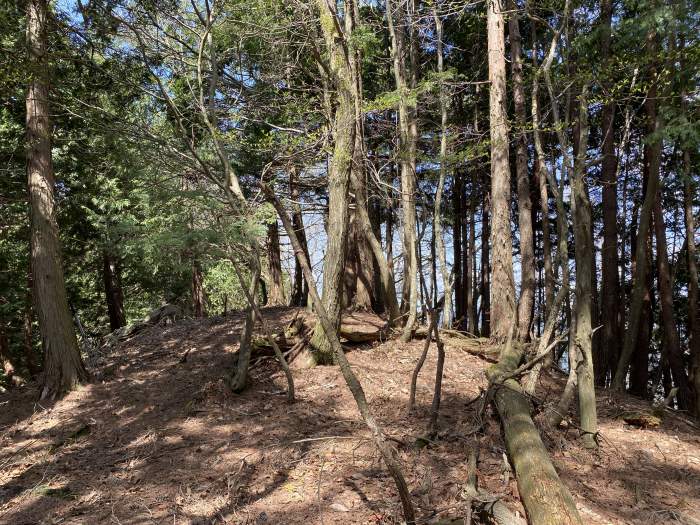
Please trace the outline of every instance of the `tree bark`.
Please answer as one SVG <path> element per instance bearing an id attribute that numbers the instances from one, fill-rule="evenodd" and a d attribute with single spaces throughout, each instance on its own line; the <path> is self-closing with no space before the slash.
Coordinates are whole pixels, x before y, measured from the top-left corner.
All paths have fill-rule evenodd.
<path id="1" fill-rule="evenodd" d="M 509 18 L 510 51 L 511 55 L 511 70 L 516 122 L 519 131 L 517 136 L 516 149 L 516 173 L 518 197 L 518 210 L 520 241 L 521 265 L 521 293 L 518 304 L 518 329 L 517 336 L 520 341 L 527 342 L 530 337 L 530 331 L 534 309 L 535 289 L 535 268 L 534 237 L 532 221 L 532 205 L 530 195 L 530 183 L 528 171 L 528 146 L 527 142 L 525 96 L 523 81 L 523 71 L 521 51 L 521 40 L 517 10 Z M 510 9 L 515 11 L 515 5 L 513 0 L 509 0 Z"/>
<path id="2" fill-rule="evenodd" d="M 491 338 L 503 342 L 508 336 L 513 322 L 517 322 L 515 302 L 515 290 L 512 259 L 512 237 L 510 225 L 510 202 L 511 198 L 508 135 L 507 129 L 505 47 L 503 9 L 502 0 L 489 0 L 487 7 L 488 58 L 490 89 L 491 188 L 491 202 L 493 213 L 493 221 L 491 227 L 491 240 L 493 252 L 491 278 Z"/>
<path id="3" fill-rule="evenodd" d="M 310 284 L 310 294 L 320 321 L 330 342 L 337 362 L 347 385 L 353 395 L 359 411 L 372 436 L 373 440 L 379 451 L 396 485 L 402 505 L 404 517 L 407 525 L 415 525 L 416 520 L 407 485 L 394 451 L 389 445 L 382 431 L 369 407 L 363 388 L 352 369 L 344 353 L 337 335 L 337 328 L 333 323 L 312 281 L 312 274 L 311 269 L 289 219 L 279 201 L 269 187 L 263 185 L 263 190 L 273 203 L 290 238 L 296 256 L 299 260 L 307 280 Z"/>
<path id="4" fill-rule="evenodd" d="M 245 320 L 243 330 L 240 337 L 238 360 L 234 371 L 229 380 L 229 386 L 232 391 L 238 393 L 242 392 L 247 387 L 250 360 L 252 348 L 251 341 L 256 318 L 255 305 L 250 302 L 245 311 Z M 260 280 L 260 272 L 261 268 L 259 264 L 253 264 L 251 270 L 251 279 L 249 285 L 249 290 L 246 295 L 254 298 L 257 297 L 257 291 Z"/>
<path id="5" fill-rule="evenodd" d="M 583 525 L 570 493 L 557 474 L 530 415 L 530 408 L 528 400 L 516 379 L 504 379 L 516 370 L 523 356 L 523 349 L 509 340 L 505 346 L 498 363 L 487 370 L 487 376 L 494 391 L 494 402 L 502 422 L 507 449 L 516 474 L 520 496 L 532 525 Z"/>
<path id="6" fill-rule="evenodd" d="M 656 242 L 656 257 L 658 277 L 659 297 L 663 327 L 663 337 L 674 386 L 678 387 L 677 399 L 679 408 L 683 410 L 692 409 L 692 399 L 682 351 L 678 334 L 675 316 L 673 309 L 673 283 L 668 258 L 668 250 L 666 236 L 666 223 L 662 211 L 661 203 L 662 193 L 658 191 L 654 207 L 654 223 Z"/>
<path id="7" fill-rule="evenodd" d="M 463 258 L 463 251 L 468 248 L 462 246 L 462 241 L 463 235 L 462 231 L 464 211 L 463 206 L 463 176 L 456 170 L 453 179 L 452 197 L 453 221 L 453 268 L 454 290 L 454 317 L 453 321 L 460 321 L 464 315 L 462 308 L 464 303 L 462 296 L 464 292 L 465 276 L 462 275 L 462 267 L 461 262 Z"/>
<path id="8" fill-rule="evenodd" d="M 603 158 L 601 175 L 603 223 L 602 268 L 601 314 L 604 321 L 601 336 L 600 353 L 596 363 L 596 383 L 604 387 L 618 360 L 620 344 L 620 328 L 619 324 L 620 308 L 620 292 L 618 263 L 617 190 L 617 158 L 615 152 L 615 134 L 614 130 L 615 110 L 615 100 L 609 100 L 604 104 L 602 112 L 602 133 L 603 137 L 602 150 Z M 612 0 L 601 0 L 600 30 L 601 61 L 608 66 L 610 55 L 612 12 Z"/>
<path id="9" fill-rule="evenodd" d="M 408 0 L 408 7 L 405 11 L 401 5 L 393 5 L 391 0 L 386 0 L 387 17 L 391 39 L 393 68 L 396 86 L 399 96 L 399 134 L 401 181 L 401 206 L 403 217 L 403 227 L 402 231 L 404 260 L 404 284 L 405 296 L 401 299 L 406 302 L 408 314 L 401 339 L 404 343 L 411 339 L 416 321 L 418 297 L 417 275 L 418 269 L 416 239 L 416 206 L 415 202 L 416 184 L 416 163 L 418 132 L 417 124 L 416 103 L 411 99 L 409 91 L 415 87 L 416 72 L 415 39 L 415 31 L 412 18 L 415 7 L 414 0 Z M 408 25 L 408 32 L 404 29 Z"/>
<path id="10" fill-rule="evenodd" d="M 595 448 L 596 444 L 597 423 L 592 345 L 592 284 L 593 250 L 591 226 L 591 207 L 585 180 L 586 155 L 588 143 L 587 88 L 584 87 L 580 96 L 578 127 L 579 137 L 571 190 L 573 208 L 576 270 L 576 300 L 575 304 L 576 326 L 574 341 L 577 358 L 576 367 L 580 417 L 583 442 L 587 448 Z"/>
<path id="11" fill-rule="evenodd" d="M 116 257 L 109 252 L 106 248 L 103 252 L 103 280 L 111 332 L 126 325 L 126 322 L 123 303 L 123 293 L 121 285 L 120 268 Z"/>
<path id="12" fill-rule="evenodd" d="M 328 174 L 329 196 L 329 206 L 327 244 L 323 275 L 323 302 L 330 319 L 337 332 L 341 322 L 343 276 L 347 251 L 348 217 L 348 193 L 354 152 L 356 127 L 352 80 L 352 76 L 348 59 L 347 43 L 339 31 L 339 21 L 325 0 L 317 0 L 325 42 L 330 56 L 330 66 L 337 98 L 337 104 L 333 126 L 334 151 Z M 333 360 L 333 352 L 328 337 L 321 323 L 317 322 L 310 343 L 314 351 L 314 357 L 317 364 L 331 364 Z M 345 34 L 345 38 L 350 38 L 351 34 Z"/>
<path id="13" fill-rule="evenodd" d="M 198 259 L 195 257 L 192 262 L 191 289 L 192 297 L 193 313 L 194 317 L 200 319 L 206 317 L 206 299 L 203 284 L 203 278 L 201 265 Z"/>
<path id="14" fill-rule="evenodd" d="M 268 255 L 268 271 L 270 277 L 268 287 L 268 300 L 267 304 L 271 306 L 281 306 L 286 304 L 283 285 L 279 238 L 278 224 L 275 220 L 268 225 L 267 239 Z"/>
<path id="15" fill-rule="evenodd" d="M 439 178 L 435 198 L 433 224 L 433 232 L 436 242 L 436 249 L 439 262 L 445 300 L 443 318 L 443 326 L 447 328 L 451 327 L 453 319 L 452 298 L 452 285 L 447 264 L 446 252 L 443 235 L 442 224 L 442 200 L 447 168 L 447 141 L 448 121 L 447 108 L 448 96 L 442 75 L 444 71 L 443 46 L 443 23 L 437 11 L 437 7 L 433 5 L 433 16 L 436 27 L 437 53 L 437 70 L 439 75 L 440 95 L 441 130 L 440 141 L 440 165 Z M 437 300 L 436 292 L 433 299 Z"/>
<path id="16" fill-rule="evenodd" d="M 300 201 L 300 194 L 298 184 L 296 167 L 292 167 L 289 174 L 289 180 L 292 215 L 292 221 L 295 231 L 306 257 L 310 260 L 309 255 L 301 206 Z M 295 267 L 294 280 L 290 303 L 291 306 L 298 306 L 303 307 L 307 306 L 308 286 L 304 278 L 299 262 L 295 258 Z"/>
<path id="17" fill-rule="evenodd" d="M 641 316 L 645 292 L 645 282 L 650 269 L 645 256 L 645 243 L 650 231 L 651 217 L 659 186 L 659 177 L 662 141 L 661 134 L 664 124 L 661 116 L 657 109 L 658 87 L 652 83 L 645 103 L 649 130 L 648 137 L 649 167 L 646 193 L 639 215 L 639 223 L 635 250 L 636 254 L 636 269 L 629 309 L 629 323 L 626 331 L 620 356 L 613 379 L 612 386 L 616 391 L 623 391 L 625 387 L 628 369 L 636 344 L 640 326 Z M 655 48 L 656 35 L 652 32 L 648 38 L 652 54 Z M 652 67 L 652 78 L 654 76 Z"/>
<path id="18" fill-rule="evenodd" d="M 55 183 L 51 155 L 51 128 L 49 120 L 49 89 L 47 43 L 47 25 L 48 9 L 46 0 L 28 0 L 27 5 L 27 43 L 29 54 L 30 79 L 26 96 L 27 162 L 31 223 L 31 265 L 33 273 L 34 297 L 45 356 L 44 363 L 44 377 L 41 392 L 41 399 L 55 399 L 89 379 L 83 364 L 72 322 L 66 293 L 53 192 Z"/>

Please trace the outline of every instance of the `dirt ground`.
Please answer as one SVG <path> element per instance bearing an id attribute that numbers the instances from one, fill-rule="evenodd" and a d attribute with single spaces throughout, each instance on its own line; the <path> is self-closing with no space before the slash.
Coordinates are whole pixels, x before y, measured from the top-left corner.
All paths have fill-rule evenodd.
<path id="1" fill-rule="evenodd" d="M 95 362 L 96 381 L 50 407 L 36 403 L 37 389 L 32 385 L 0 395 L 0 523 L 11 525 L 38 524 L 384 524 L 401 523 L 400 505 L 392 481 L 381 463 L 336 366 L 294 371 L 298 402 L 289 406 L 284 399 L 285 380 L 273 360 L 253 370 L 250 389 L 242 395 L 231 394 L 223 379 L 232 366 L 242 319 L 240 314 L 201 322 L 187 321 L 142 332 Z M 433 351 L 421 374 L 417 394 L 418 409 L 410 416 L 406 411 L 410 375 L 424 342 L 402 344 L 393 340 L 349 352 L 348 356 L 366 391 L 374 413 L 396 445 L 421 523 L 460 514 L 460 489 L 465 480 L 468 449 L 477 446 L 479 485 L 500 496 L 512 510 L 523 513 L 512 474 L 508 471 L 498 420 L 487 410 L 480 433 L 476 399 L 485 385 L 484 360 L 466 352 L 462 343 L 448 340 L 439 437 L 422 448 L 414 444 L 426 431 L 435 364 Z M 656 429 L 632 429 L 618 417 L 625 411 L 646 407 L 631 398 L 613 398 L 604 393 L 599 396 L 601 448 L 592 454 L 579 446 L 577 429 L 542 432 L 561 478 L 572 491 L 585 524 L 697 523 L 700 518 L 700 430 L 670 413 Z M 555 401 L 562 385 L 561 377 L 548 376 L 537 396 L 544 403 Z M 294 309 L 269 309 L 268 318 L 280 327 L 293 317 Z"/>

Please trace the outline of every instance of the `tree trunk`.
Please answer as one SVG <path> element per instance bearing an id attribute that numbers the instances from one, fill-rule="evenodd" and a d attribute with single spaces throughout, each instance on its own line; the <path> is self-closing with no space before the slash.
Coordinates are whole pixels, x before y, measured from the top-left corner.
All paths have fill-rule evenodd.
<path id="1" fill-rule="evenodd" d="M 399 134 L 401 181 L 401 206 L 403 217 L 403 227 L 402 232 L 404 260 L 404 275 L 403 288 L 406 292 L 402 298 L 407 306 L 408 315 L 401 339 L 404 343 L 411 339 L 416 320 L 418 297 L 417 275 L 418 269 L 416 239 L 416 206 L 415 202 L 416 182 L 416 163 L 418 132 L 417 125 L 416 103 L 411 99 L 409 91 L 415 87 L 415 39 L 413 21 L 414 0 L 408 0 L 408 7 L 405 11 L 401 5 L 392 6 L 392 0 L 387 0 L 386 4 L 387 18 L 391 37 L 393 66 L 396 88 L 399 95 Z M 405 33 L 408 26 L 408 35 Z"/>
<path id="2" fill-rule="evenodd" d="M 601 175 L 603 223 L 601 313 L 604 322 L 601 336 L 600 355 L 596 363 L 596 381 L 601 387 L 606 385 L 609 373 L 613 371 L 619 355 L 620 341 L 619 311 L 620 307 L 620 292 L 618 266 L 617 188 L 617 158 L 615 154 L 615 135 L 614 131 L 615 101 L 611 100 L 604 104 L 602 112 L 602 133 L 603 137 L 602 150 L 603 158 Z M 600 32 L 601 59 L 606 66 L 610 58 L 611 25 L 612 19 L 612 0 L 601 0 L 601 34 Z"/>
<path id="3" fill-rule="evenodd" d="M 202 318 L 206 317 L 206 298 L 203 285 L 203 277 L 200 261 L 195 257 L 192 263 L 191 290 L 192 296 L 193 314 L 195 318 Z"/>
<path id="4" fill-rule="evenodd" d="M 639 215 L 639 223 L 635 250 L 636 254 L 636 269 L 629 310 L 629 323 L 625 334 L 623 346 L 612 383 L 613 388 L 618 391 L 623 391 L 625 387 L 628 369 L 636 345 L 639 332 L 643 304 L 646 286 L 645 282 L 650 269 L 645 256 L 645 243 L 650 231 L 651 217 L 659 186 L 659 177 L 662 141 L 661 134 L 664 125 L 660 114 L 657 110 L 658 88 L 652 83 L 645 103 L 649 130 L 649 142 L 646 146 L 648 150 L 649 166 L 646 193 Z M 648 39 L 650 46 L 650 53 L 654 53 L 656 37 L 652 32 Z M 652 68 L 651 75 L 653 79 L 654 73 Z"/>
<path id="5" fill-rule="evenodd" d="M 466 302 L 467 327 L 469 332 L 475 335 L 479 334 L 476 306 L 477 302 L 476 298 L 477 294 L 476 275 L 475 271 L 476 267 L 475 238 L 476 235 L 475 230 L 477 199 L 476 172 L 472 170 L 471 179 L 471 194 L 469 212 L 469 230 L 466 251 L 468 252 L 466 269 L 469 277 L 469 282 L 467 288 L 469 292 Z"/>
<path id="6" fill-rule="evenodd" d="M 123 303 L 123 293 L 121 285 L 120 270 L 118 262 L 115 256 L 105 249 L 103 252 L 103 280 L 111 332 L 126 325 L 126 322 Z"/>
<path id="7" fill-rule="evenodd" d="M 256 318 L 256 314 L 254 306 L 250 301 L 245 311 L 245 323 L 240 338 L 237 364 L 235 369 L 229 380 L 229 386 L 232 391 L 238 393 L 242 392 L 247 387 L 250 358 L 252 349 L 251 341 Z M 251 270 L 251 278 L 247 295 L 256 299 L 258 286 L 260 282 L 260 272 L 261 268 L 259 264 L 253 264 Z"/>
<path id="8" fill-rule="evenodd" d="M 463 257 L 463 253 L 462 240 L 463 236 L 462 229 L 464 212 L 463 205 L 463 178 L 459 172 L 455 172 L 453 179 L 452 201 L 453 209 L 453 258 L 454 300 L 455 307 L 453 321 L 460 321 L 464 315 L 462 309 L 463 303 L 462 296 L 464 292 L 464 286 L 465 276 L 462 275 L 462 266 L 460 263 Z M 464 247 L 465 252 L 467 247 Z"/>
<path id="9" fill-rule="evenodd" d="M 508 336 L 513 322 L 517 322 L 515 302 L 515 290 L 512 259 L 512 237 L 510 225 L 510 202 L 511 198 L 508 135 L 507 129 L 508 123 L 506 105 L 506 80 L 503 5 L 501 0 L 489 0 L 487 7 L 488 58 L 490 89 L 491 188 L 491 202 L 493 213 L 493 221 L 491 227 L 491 239 L 493 252 L 491 278 L 491 339 L 504 342 Z"/>
<path id="10" fill-rule="evenodd" d="M 482 206 L 481 254 L 481 281 L 480 285 L 481 307 L 481 326 L 480 335 L 483 337 L 490 337 L 491 331 L 491 319 L 490 264 L 490 245 L 489 241 L 491 232 L 490 221 L 490 194 L 486 193 Z"/>
<path id="11" fill-rule="evenodd" d="M 439 178 L 435 198 L 433 224 L 433 233 L 437 244 L 436 248 L 440 266 L 440 272 L 442 280 L 444 297 L 445 297 L 443 319 L 443 326 L 447 328 L 451 327 L 453 319 L 452 298 L 452 285 L 448 267 L 442 227 L 442 200 L 447 168 L 447 143 L 448 121 L 447 108 L 448 96 L 444 82 L 440 76 L 440 101 L 441 123 L 440 148 L 440 165 Z M 437 73 L 441 76 L 444 71 L 443 44 L 443 23 L 437 11 L 437 7 L 433 5 L 433 15 L 436 27 L 437 53 Z M 433 298 L 437 301 L 437 292 Z"/>
<path id="12" fill-rule="evenodd" d="M 571 190 L 573 207 L 576 272 L 576 301 L 575 305 L 576 325 L 574 340 L 577 358 L 576 366 L 580 420 L 584 446 L 593 449 L 596 445 L 595 437 L 597 430 L 597 424 L 592 346 L 592 283 L 593 251 L 591 227 L 591 207 L 585 180 L 586 155 L 588 143 L 588 127 L 586 86 L 580 95 L 579 120 L 578 119 L 579 137 Z"/>
<path id="13" fill-rule="evenodd" d="M 27 43 L 29 51 L 30 80 L 26 96 L 27 162 L 31 223 L 31 265 L 33 273 L 34 297 L 45 356 L 44 363 L 44 378 L 41 393 L 41 399 L 55 399 L 89 379 L 83 364 L 72 322 L 66 292 L 62 266 L 53 192 L 55 183 L 51 155 L 51 129 L 49 119 L 49 90 L 47 46 L 47 22 L 48 10 L 46 0 L 28 0 L 27 5 Z"/>
<path id="14" fill-rule="evenodd" d="M 673 309 L 673 283 L 668 258 L 668 250 L 666 236 L 666 225 L 661 206 L 662 194 L 659 190 L 653 210 L 656 241 L 656 256 L 658 277 L 659 297 L 663 327 L 665 349 L 672 375 L 674 386 L 678 387 L 677 399 L 679 408 L 683 410 L 692 409 L 692 399 L 682 351 L 678 334 L 676 321 Z"/>
<path id="15" fill-rule="evenodd" d="M 39 369 L 34 348 L 33 333 L 33 281 L 31 267 L 31 261 L 30 259 L 27 274 L 27 283 L 25 300 L 23 318 L 23 325 L 22 329 L 23 335 L 23 347 L 25 362 L 32 379 L 38 375 Z"/>
<path id="16" fill-rule="evenodd" d="M 329 204 L 327 243 L 323 274 L 323 303 L 332 323 L 338 331 L 341 321 L 343 276 L 347 251 L 348 217 L 348 193 L 354 152 L 356 127 L 351 68 L 348 59 L 347 43 L 339 32 L 334 13 L 325 0 L 317 0 L 321 15 L 321 23 L 334 77 L 337 100 L 337 105 L 333 126 L 334 151 L 328 174 Z M 333 352 L 328 338 L 320 322 L 317 322 L 310 344 L 315 351 L 316 364 L 331 364 L 333 360 Z M 350 38 L 351 34 L 345 34 L 345 38 Z"/>
<path id="17" fill-rule="evenodd" d="M 268 288 L 268 300 L 267 304 L 271 306 L 281 306 L 286 304 L 283 285 L 279 238 L 279 233 L 277 221 L 275 220 L 268 225 L 267 239 L 268 245 L 268 270 L 270 278 Z"/>
<path id="18" fill-rule="evenodd" d="M 289 174 L 289 180 L 292 217 L 292 222 L 305 255 L 309 260 L 309 255 L 301 206 L 300 201 L 300 194 L 298 186 L 296 167 L 292 167 Z M 294 280 L 291 297 L 290 305 L 303 307 L 307 306 L 308 284 L 305 280 L 299 262 L 295 258 L 295 267 Z"/>
<path id="19" fill-rule="evenodd" d="M 501 354 L 499 362 L 487 370 L 487 376 L 494 391 L 494 402 L 502 422 L 507 449 L 516 474 L 520 496 L 532 525 L 581 525 L 582 522 L 570 493 L 557 474 L 530 415 L 530 407 L 528 399 L 515 379 L 503 379 L 516 370 L 522 359 L 523 351 L 521 347 L 509 340 Z"/>
<path id="20" fill-rule="evenodd" d="M 509 19 L 509 25 L 511 64 L 516 123 L 518 130 L 516 146 L 516 177 L 517 183 L 521 262 L 521 293 L 518 304 L 518 330 L 517 335 L 519 340 L 525 342 L 529 340 L 534 308 L 535 288 L 535 269 L 534 236 L 532 222 L 532 207 L 530 195 L 530 184 L 528 170 L 528 147 L 527 142 L 525 96 L 523 81 L 523 71 L 521 51 L 521 39 L 517 14 L 512 14 Z M 514 0 L 509 0 L 510 9 L 515 10 Z"/>

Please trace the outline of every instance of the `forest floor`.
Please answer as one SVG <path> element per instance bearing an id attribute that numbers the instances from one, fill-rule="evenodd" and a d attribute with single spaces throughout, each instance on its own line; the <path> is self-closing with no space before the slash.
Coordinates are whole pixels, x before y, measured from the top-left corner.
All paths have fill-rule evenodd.
<path id="1" fill-rule="evenodd" d="M 290 406 L 284 400 L 285 378 L 272 360 L 253 370 L 250 390 L 241 395 L 232 394 L 225 385 L 225 375 L 232 365 L 243 317 L 236 314 L 201 322 L 191 320 L 145 330 L 96 361 L 96 381 L 51 406 L 38 404 L 35 384 L 0 395 L 0 524 L 43 524 L 361 524 L 400 523 L 400 505 L 392 482 L 381 462 L 336 366 L 294 371 L 298 401 Z M 465 351 L 464 344 L 477 348 L 486 342 L 448 340 L 439 437 L 421 449 L 413 444 L 425 434 L 435 369 L 434 347 L 419 379 L 415 414 L 406 413 L 410 375 L 424 343 L 421 339 L 405 345 L 393 340 L 348 352 L 348 356 L 367 393 L 372 409 L 396 445 L 422 524 L 460 514 L 460 489 L 465 480 L 468 449 L 479 447 L 478 478 L 480 486 L 501 497 L 512 510 L 523 513 L 513 477 L 504 466 L 504 448 L 498 419 L 487 409 L 480 434 L 476 399 L 486 384 L 483 371 L 488 362 Z M 625 411 L 650 407 L 630 397 L 615 397 L 599 393 L 601 448 L 593 453 L 581 448 L 575 427 L 542 433 L 560 475 L 572 492 L 585 524 L 691 523 L 700 516 L 700 432 L 673 414 L 666 415 L 657 429 L 631 428 L 618 417 Z M 562 387 L 563 377 L 546 376 L 537 397 L 546 403 L 555 400 Z M 268 318 L 280 328 L 294 316 L 293 308 L 267 309 Z"/>

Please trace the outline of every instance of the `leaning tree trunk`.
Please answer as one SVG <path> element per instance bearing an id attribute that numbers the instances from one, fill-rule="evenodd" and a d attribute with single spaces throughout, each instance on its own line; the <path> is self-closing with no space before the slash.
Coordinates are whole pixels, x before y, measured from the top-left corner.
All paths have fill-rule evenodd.
<path id="1" fill-rule="evenodd" d="M 31 265 L 33 273 L 34 298 L 45 355 L 43 385 L 41 391 L 41 399 L 55 399 L 89 379 L 83 364 L 72 322 L 66 293 L 54 203 L 54 176 L 51 155 L 51 129 L 49 119 L 49 90 L 47 44 L 47 25 L 48 9 L 46 0 L 28 0 L 27 5 L 27 42 L 29 53 L 30 80 L 26 96 L 27 162 L 31 225 Z"/>
<path id="2" fill-rule="evenodd" d="M 279 201 L 269 187 L 263 185 L 263 190 L 274 205 L 288 234 L 296 256 L 299 260 L 307 280 L 310 284 L 309 292 L 318 316 L 332 347 L 335 359 L 338 364 L 345 381 L 353 396 L 359 411 L 372 436 L 373 440 L 379 451 L 396 485 L 402 505 L 405 522 L 409 525 L 416 525 L 415 515 L 408 488 L 395 452 L 390 446 L 369 407 L 363 388 L 351 367 L 344 353 L 337 334 L 337 328 L 333 323 L 312 281 L 312 273 L 308 260 L 305 256 L 289 219 Z"/>
<path id="3" fill-rule="evenodd" d="M 329 204 L 327 243 L 323 274 L 323 303 L 332 323 L 338 331 L 341 321 L 343 276 L 347 251 L 348 215 L 348 193 L 354 152 L 356 127 L 352 80 L 347 45 L 333 20 L 334 14 L 325 0 L 317 0 L 321 15 L 321 24 L 325 40 L 330 56 L 330 61 L 335 83 L 337 103 L 333 126 L 334 151 L 328 174 Z M 310 343 L 314 351 L 315 364 L 333 364 L 333 353 L 329 339 L 321 323 L 317 322 Z M 345 38 L 350 38 L 346 31 Z"/>
<path id="4" fill-rule="evenodd" d="M 491 281 L 491 338 L 503 342 L 509 335 L 512 322 L 516 319 L 515 292 L 512 258 L 512 238 L 510 224 L 510 202 L 511 198 L 508 135 L 507 126 L 505 48 L 503 9 L 502 0 L 489 0 L 487 7 L 488 58 L 490 89 L 491 188 L 491 203 L 493 215 L 491 227 L 492 260 Z"/>
<path id="5" fill-rule="evenodd" d="M 534 310 L 535 288 L 535 268 L 534 237 L 532 221 L 532 207 L 530 195 L 530 183 L 528 171 L 528 151 L 526 125 L 525 95 L 523 81 L 523 71 L 521 51 L 521 39 L 518 16 L 514 14 L 509 17 L 509 30 L 511 49 L 511 64 L 516 122 L 519 131 L 516 146 L 516 173 L 518 197 L 518 211 L 520 238 L 521 266 L 521 293 L 518 305 L 518 339 L 522 341 L 529 340 L 531 324 Z M 510 0 L 510 9 L 515 9 L 514 1 Z"/>

